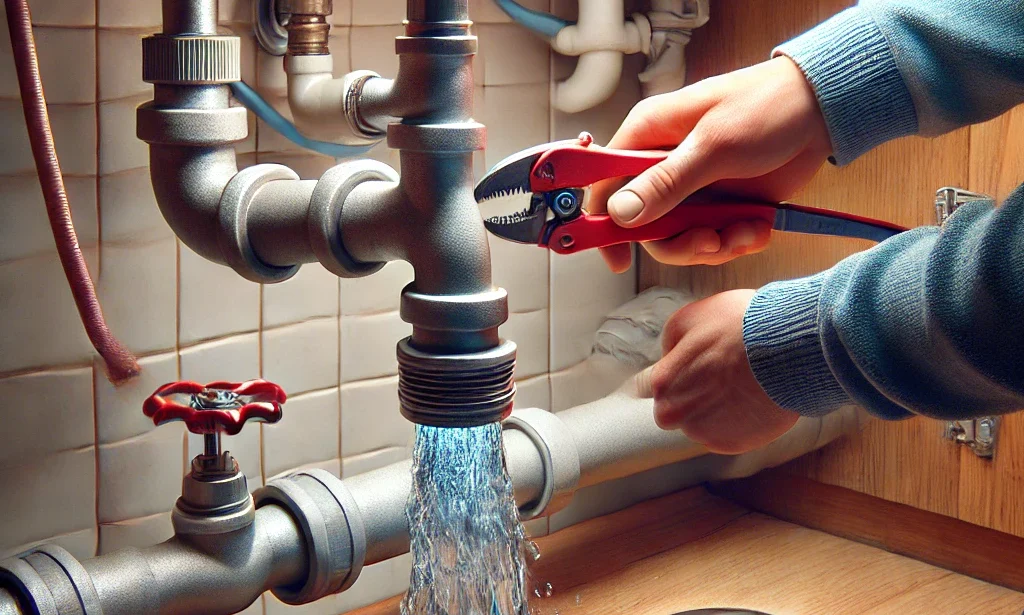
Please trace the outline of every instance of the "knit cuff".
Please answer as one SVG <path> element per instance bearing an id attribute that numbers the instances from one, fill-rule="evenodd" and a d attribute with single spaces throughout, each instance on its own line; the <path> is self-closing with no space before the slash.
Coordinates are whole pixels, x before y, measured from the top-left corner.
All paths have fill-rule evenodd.
<path id="1" fill-rule="evenodd" d="M 758 382 L 771 399 L 782 408 L 792 410 L 804 416 L 822 416 L 850 402 L 850 398 L 839 384 L 828 365 L 822 347 L 818 324 L 818 305 L 825 274 L 819 274 L 812 277 L 769 284 L 758 291 L 746 310 L 743 326 L 743 335 L 749 364 Z"/>
<path id="2" fill-rule="evenodd" d="M 886 37 L 864 7 L 853 7 L 842 12 L 808 32 L 780 46 L 773 51 L 773 56 L 784 55 L 792 59 L 801 69 L 815 92 L 831 137 L 834 164 L 844 165 L 880 144 L 899 137 L 917 133 L 918 123 L 916 111 L 909 91 L 900 73 Z"/>

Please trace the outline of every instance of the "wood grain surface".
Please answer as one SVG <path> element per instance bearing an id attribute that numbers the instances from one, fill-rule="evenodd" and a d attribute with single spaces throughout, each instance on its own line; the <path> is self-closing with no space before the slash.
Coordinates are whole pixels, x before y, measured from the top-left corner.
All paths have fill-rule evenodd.
<path id="1" fill-rule="evenodd" d="M 941 438 L 943 423 L 924 418 L 896 423 L 872 422 L 862 433 L 799 460 L 787 467 L 792 473 L 930 511 L 940 513 L 1024 537 L 1024 415 L 1005 419 L 995 461 L 985 461 Z M 910 226 L 934 223 L 934 192 L 941 186 L 954 185 L 1004 198 L 1024 179 L 1024 109 L 1018 109 L 994 120 L 935 139 L 906 138 L 884 145 L 843 169 L 826 165 L 806 189 L 792 198 L 794 202 L 882 218 Z M 740 0 L 717 0 L 711 3 L 711 22 L 696 32 L 688 51 L 689 78 L 695 80 L 746 66 L 766 59 L 774 46 L 852 4 L 845 0 L 786 0 L 753 3 Z M 798 277 L 825 270 L 849 254 L 871 245 L 860 241 L 776 234 L 768 251 L 718 267 L 665 267 L 645 257 L 640 266 L 641 288 L 661 285 L 692 289 L 699 297 L 732 288 L 756 288 L 772 280 Z"/>
<path id="2" fill-rule="evenodd" d="M 790 522 L 875 546 L 953 571 L 1020 591 L 1024 589 L 1024 539 L 943 515 L 896 503 L 855 491 L 776 471 L 768 471 L 747 479 L 711 485 L 712 493 L 732 499 L 743 506 Z"/>
<path id="3" fill-rule="evenodd" d="M 777 615 L 986 614 L 1018 615 L 1024 607 L 1024 594 L 966 577 L 922 562 L 746 510 L 697 488 L 681 492 L 567 529 L 539 540 L 542 556 L 534 575 L 541 582 L 551 582 L 555 590 L 551 598 L 530 601 L 534 615 L 669 615 L 694 608 L 735 607 L 754 609 Z M 397 615 L 397 597 L 357 611 L 354 615 Z"/>

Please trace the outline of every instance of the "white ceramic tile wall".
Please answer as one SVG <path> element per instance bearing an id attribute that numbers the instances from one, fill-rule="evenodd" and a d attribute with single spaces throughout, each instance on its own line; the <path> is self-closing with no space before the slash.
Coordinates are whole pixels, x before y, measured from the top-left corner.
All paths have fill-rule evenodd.
<path id="1" fill-rule="evenodd" d="M 341 280 L 313 264 L 285 284 L 262 287 L 198 257 L 174 238 L 158 211 L 149 183 L 146 146 L 134 137 L 135 107 L 151 97 L 152 88 L 141 80 L 140 38 L 160 29 L 159 0 L 30 0 L 52 124 L 79 237 L 111 327 L 141 357 L 142 377 L 119 389 L 108 384 L 83 332 L 53 247 L 25 133 L 5 23 L 0 50 L 0 211 L 0 395 L 9 416 L 0 443 L 0 557 L 45 540 L 56 541 L 80 557 L 159 542 L 171 535 L 169 514 L 189 459 L 202 443 L 178 426 L 155 428 L 141 415 L 141 401 L 160 384 L 180 378 L 207 380 L 264 377 L 280 382 L 291 395 L 282 424 L 253 426 L 227 442 L 255 489 L 269 478 L 298 467 L 320 467 L 339 475 L 352 475 L 408 458 L 414 430 L 398 413 L 394 345 L 409 329 L 397 316 L 400 289 L 413 278 L 410 266 L 396 262 L 369 279 Z M 591 334 L 605 312 L 632 296 L 635 276 L 607 274 L 596 255 L 552 259 L 545 250 L 492 241 L 495 281 L 509 291 L 512 316 L 501 332 L 519 344 L 519 405 L 558 409 L 591 397 L 572 370 L 589 352 Z M 511 23 L 491 0 L 470 0 L 481 50 L 476 62 L 475 116 L 489 127 L 489 148 L 475 158 L 478 173 L 520 148 L 590 129 L 601 142 L 609 137 L 639 93 L 628 79 L 611 102 L 577 117 L 553 113 L 548 103 L 550 79 L 570 71 L 572 61 L 552 60 L 544 43 Z M 337 75 L 361 67 L 395 76 L 394 36 L 401 34 L 404 3 L 399 0 L 335 0 L 331 42 Z M 268 595 L 246 613 L 338 613 L 402 591 L 409 574 L 408 556 L 366 568 L 355 589 L 302 610 L 287 607 Z M 242 36 L 242 75 L 285 113 L 282 61 L 258 51 L 249 26 L 249 0 L 221 0 L 219 13 L 224 29 Z M 264 161 L 288 164 L 306 178 L 317 178 L 333 161 L 299 150 L 250 117 L 250 137 L 238 146 L 240 167 Z M 397 166 L 397 155 L 380 146 L 369 155 Z M 529 7 L 549 10 L 550 0 L 526 0 Z M 491 210 L 522 204 L 488 203 Z M 544 533 L 546 520 L 530 528 Z"/>

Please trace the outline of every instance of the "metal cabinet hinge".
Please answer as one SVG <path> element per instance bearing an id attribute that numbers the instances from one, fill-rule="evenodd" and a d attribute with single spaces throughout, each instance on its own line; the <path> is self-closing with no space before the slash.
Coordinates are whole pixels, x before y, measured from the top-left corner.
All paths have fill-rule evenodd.
<path id="1" fill-rule="evenodd" d="M 974 420 L 952 421 L 947 423 L 944 436 L 948 439 L 968 447 L 979 457 L 991 459 L 994 455 L 996 446 L 996 440 L 1000 417 L 982 417 Z"/>
<path id="2" fill-rule="evenodd" d="M 947 423 L 944 436 L 948 439 L 968 447 L 978 456 L 984 458 L 992 458 L 995 451 L 997 429 L 999 424 L 999 417 L 982 417 L 977 419 L 961 421 L 952 421 Z M 990 196 L 953 187 L 943 187 L 936 191 L 935 207 L 938 225 L 942 226 L 959 207 L 967 203 L 979 201 L 995 201 Z"/>
<path id="3" fill-rule="evenodd" d="M 994 202 L 994 199 L 990 196 L 953 187 L 943 187 L 936 191 L 935 208 L 936 208 L 937 224 L 943 226 L 950 216 L 961 206 L 969 202 L 982 201 L 987 201 Z"/>

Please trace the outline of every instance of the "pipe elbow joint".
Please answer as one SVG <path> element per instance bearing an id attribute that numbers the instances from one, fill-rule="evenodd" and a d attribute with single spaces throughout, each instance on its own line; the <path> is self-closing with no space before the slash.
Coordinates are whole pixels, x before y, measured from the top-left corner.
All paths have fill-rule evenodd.
<path id="1" fill-rule="evenodd" d="M 570 78 L 556 85 L 552 102 L 556 108 L 566 113 L 577 113 L 591 108 L 605 101 L 613 95 L 618 86 L 623 66 L 623 54 L 617 51 L 590 51 L 580 55 L 575 72 Z"/>
<path id="2" fill-rule="evenodd" d="M 360 119 L 359 104 L 363 89 L 368 80 L 381 78 L 377 73 L 365 70 L 351 72 L 338 79 L 333 77 L 333 60 L 331 55 L 308 55 L 294 56 L 288 55 L 285 60 L 285 69 L 287 76 L 288 102 L 296 128 L 307 137 L 353 146 L 372 145 L 384 139 L 384 133 L 371 127 Z"/>

